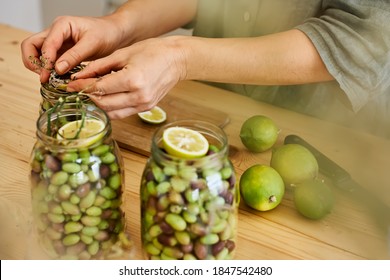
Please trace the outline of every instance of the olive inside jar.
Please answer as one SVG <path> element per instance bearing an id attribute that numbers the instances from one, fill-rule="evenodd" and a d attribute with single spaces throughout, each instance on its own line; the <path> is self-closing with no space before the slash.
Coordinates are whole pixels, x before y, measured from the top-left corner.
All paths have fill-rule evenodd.
<path id="1" fill-rule="evenodd" d="M 32 207 L 37 237 L 39 245 L 36 252 L 31 253 L 39 258 L 60 259 L 128 259 L 131 249 L 131 241 L 128 237 L 125 230 L 125 215 L 122 209 L 124 184 L 123 162 L 116 142 L 111 137 L 111 123 L 106 113 L 92 104 L 70 104 L 58 111 L 49 110 L 41 114 L 37 122 L 36 141 L 32 151 L 30 163 L 31 171 L 30 175 L 31 183 Z M 66 125 L 70 126 L 72 122 L 86 123 L 92 122 L 101 124 L 101 129 L 84 138 L 80 137 L 68 139 L 63 135 L 59 136 L 59 131 Z"/>
<path id="2" fill-rule="evenodd" d="M 237 226 L 239 193 L 236 187 L 236 180 L 233 166 L 228 157 L 228 149 L 227 136 L 221 128 L 210 123 L 196 120 L 194 121 L 179 121 L 168 124 L 157 129 L 152 140 L 151 155 L 147 162 L 142 176 L 140 189 L 141 203 L 141 236 L 145 258 L 154 260 L 163 259 L 173 260 L 180 259 L 188 260 L 221 259 L 233 259 L 236 247 L 236 232 Z M 183 159 L 169 155 L 162 147 L 162 141 L 164 130 L 173 126 L 184 127 L 197 131 L 204 135 L 209 143 L 209 150 L 204 157 L 192 159 Z"/>

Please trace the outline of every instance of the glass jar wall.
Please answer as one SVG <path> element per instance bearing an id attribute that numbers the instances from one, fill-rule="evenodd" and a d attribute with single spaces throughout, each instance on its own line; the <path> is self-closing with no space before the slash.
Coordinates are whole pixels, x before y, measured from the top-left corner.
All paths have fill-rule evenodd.
<path id="1" fill-rule="evenodd" d="M 85 103 L 92 103 L 88 96 L 80 94 L 67 92 L 67 91 L 60 88 L 56 88 L 49 84 L 50 83 L 45 83 L 43 84 L 42 84 L 40 89 L 41 99 L 39 111 L 40 114 L 55 106 L 56 103 L 61 99 L 65 100 L 66 102 L 71 104 L 76 102 L 76 99 L 80 100 Z"/>
<path id="2" fill-rule="evenodd" d="M 131 250 L 131 243 L 126 233 L 123 206 L 124 177 L 122 160 L 117 144 L 111 137 L 111 126 L 108 116 L 100 109 L 92 105 L 69 104 L 59 111 L 49 110 L 41 114 L 37 122 L 37 140 L 33 148 L 31 156 L 31 188 L 34 223 L 39 243 L 37 252 L 31 252 L 32 257 L 37 256 L 52 259 L 117 259 L 128 258 Z M 79 137 L 67 138 L 58 131 L 73 122 L 81 126 L 90 122 L 101 125 L 101 129 L 85 138 Z"/>
<path id="3" fill-rule="evenodd" d="M 239 194 L 237 189 L 234 169 L 228 157 L 228 147 L 227 138 L 222 129 L 207 122 L 195 121 L 178 121 L 159 128 L 155 133 L 152 140 L 151 155 L 146 165 L 142 176 L 140 189 L 141 205 L 141 235 L 145 259 L 229 259 L 233 258 L 236 246 L 237 210 Z M 167 127 L 178 126 L 193 129 L 203 134 L 208 139 L 210 146 L 209 151 L 205 157 L 188 160 L 170 156 L 161 148 L 163 132 Z"/>

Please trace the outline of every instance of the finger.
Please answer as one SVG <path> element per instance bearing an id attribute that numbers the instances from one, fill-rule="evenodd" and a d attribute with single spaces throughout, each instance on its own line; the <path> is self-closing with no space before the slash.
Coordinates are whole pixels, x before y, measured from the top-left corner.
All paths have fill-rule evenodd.
<path id="1" fill-rule="evenodd" d="M 125 104 L 123 101 L 125 93 L 120 93 L 118 94 L 114 94 L 103 96 L 89 96 L 92 101 L 100 108 L 106 112 L 110 119 L 121 119 L 140 112 L 147 110 L 142 106 L 132 106 L 128 104 L 132 103 L 130 98 Z"/>
<path id="2" fill-rule="evenodd" d="M 99 78 L 91 78 L 89 79 L 84 79 L 72 81 L 72 80 L 68 83 L 67 87 L 67 91 L 70 92 L 79 92 L 88 93 L 100 96 L 104 93 L 96 87 L 96 83 Z"/>
<path id="3" fill-rule="evenodd" d="M 154 102 L 142 103 L 139 102 L 140 98 L 136 93 L 118 93 L 112 94 L 102 96 L 92 95 L 88 95 L 95 104 L 107 112 L 128 108 L 132 107 L 137 109 L 137 112 L 148 110 L 154 105 Z"/>
<path id="4" fill-rule="evenodd" d="M 109 93 L 106 89 L 102 83 L 100 83 L 101 80 L 107 76 L 103 77 L 85 79 L 75 80 L 69 82 L 67 86 L 67 91 L 70 92 L 82 92 L 91 95 L 93 98 L 93 96 L 101 98 L 107 95 L 107 96 L 124 92 L 124 87 L 109 87 L 111 91 Z"/>
<path id="5" fill-rule="evenodd" d="M 99 59 L 89 62 L 86 67 L 79 72 L 73 75 L 71 79 L 85 79 L 87 78 L 103 76 L 112 72 L 113 71 L 117 71 L 123 68 L 123 63 L 119 61 L 117 61 L 113 55 L 103 58 Z"/>
<path id="6" fill-rule="evenodd" d="M 41 68 L 42 70 L 40 59 L 36 56 L 30 55 L 27 60 L 23 62 L 26 67 L 30 70 L 38 74 L 41 74 Z"/>
<path id="7" fill-rule="evenodd" d="M 41 68 L 40 57 L 41 52 L 40 54 L 41 47 L 45 38 L 43 34 L 42 32 L 42 35 L 35 35 L 28 38 L 21 43 L 22 61 L 26 68 L 27 68 L 37 73 L 40 73 Z"/>
<path id="8" fill-rule="evenodd" d="M 45 68 L 41 68 L 40 75 L 40 81 L 41 83 L 45 83 L 49 81 L 50 75 L 50 71 L 46 70 Z"/>
<path id="9" fill-rule="evenodd" d="M 127 108 L 126 108 L 118 110 L 111 111 L 107 112 L 107 116 L 108 115 L 110 119 L 122 119 L 128 117 L 137 113 L 140 112 L 138 109 L 131 107 Z"/>
<path id="10" fill-rule="evenodd" d="M 118 72 L 113 72 L 102 77 L 91 79 L 93 78 L 87 79 L 80 79 L 69 82 L 67 89 L 67 91 L 78 91 L 83 90 L 84 92 L 94 94 L 100 96 L 110 94 L 125 92 L 129 92 L 136 91 L 137 87 L 132 87 L 129 83 L 123 82 L 128 80 L 122 70 Z"/>
<path id="11" fill-rule="evenodd" d="M 53 69 L 55 63 L 56 72 L 60 75 L 64 74 L 78 65 L 87 57 L 94 52 L 94 48 L 90 46 L 97 45 L 91 39 L 88 45 L 88 40 L 83 40 L 78 26 L 74 26 L 72 17 L 60 17 L 53 23 L 42 45 L 42 55 L 47 63 L 47 69 Z"/>
<path id="12" fill-rule="evenodd" d="M 54 33 L 54 35 L 52 30 L 50 30 L 42 44 L 41 51 L 41 57 L 42 65 L 45 70 L 49 71 L 53 69 L 54 63 L 57 57 L 57 53 L 58 51 L 61 47 L 63 42 L 63 36 L 57 37 L 60 36 L 56 33 Z"/>
<path id="13" fill-rule="evenodd" d="M 90 40 L 84 39 L 79 40 L 74 46 L 65 51 L 58 59 L 55 65 L 56 73 L 63 74 L 69 71 L 78 65 L 82 62 L 87 60 L 90 57 L 94 55 L 95 49 L 90 46 L 96 44 Z"/>
<path id="14" fill-rule="evenodd" d="M 45 67 L 42 52 L 42 46 L 48 33 L 48 29 L 39 33 L 33 35 L 24 40 L 21 45 L 22 56 L 22 60 L 25 66 L 29 69 L 41 75 L 41 82 L 45 82 L 49 79 L 49 74 L 42 72 L 48 72 L 43 68 Z"/>
<path id="15" fill-rule="evenodd" d="M 45 82 L 49 79 L 50 71 L 54 68 L 54 64 L 57 58 L 58 52 L 63 46 L 65 41 L 69 38 L 71 31 L 69 31 L 69 26 L 62 24 L 58 24 L 58 22 L 54 22 L 52 26 L 48 31 L 45 39 L 42 44 L 41 51 L 41 57 L 42 67 L 41 74 L 40 78 L 41 82 Z M 58 74 L 63 74 L 62 72 Z"/>

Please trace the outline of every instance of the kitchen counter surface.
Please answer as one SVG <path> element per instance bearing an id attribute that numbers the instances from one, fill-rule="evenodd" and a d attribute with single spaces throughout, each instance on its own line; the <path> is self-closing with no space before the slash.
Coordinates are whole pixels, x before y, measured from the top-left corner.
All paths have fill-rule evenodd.
<path id="1" fill-rule="evenodd" d="M 354 201 L 347 192 L 333 187 L 336 200 L 333 212 L 321 220 L 313 221 L 302 217 L 296 210 L 293 203 L 291 190 L 287 190 L 281 205 L 271 211 L 261 212 L 249 208 L 240 202 L 236 259 L 389 259 L 388 233 L 380 228 L 373 217 L 364 207 L 364 201 Z M 282 145 L 285 136 L 291 134 L 299 135 L 347 170 L 357 182 L 374 193 L 378 193 L 384 202 L 389 203 L 390 181 L 388 170 L 390 163 L 390 141 L 266 104 L 197 82 L 180 82 L 169 94 L 170 98 L 178 98 L 197 105 L 215 109 L 228 114 L 229 122 L 224 128 L 230 143 L 230 155 L 239 179 L 244 170 L 257 163 L 269 165 L 271 151 L 255 154 L 248 152 L 240 141 L 239 132 L 243 121 L 255 114 L 267 115 L 274 120 L 281 129 L 276 146 Z M 0 25 L 0 133 L 0 224 L 0 259 L 27 259 L 31 257 L 28 246 L 31 235 L 29 167 L 30 154 L 36 139 L 35 134 L 40 100 L 38 76 L 24 68 L 20 55 L 20 42 L 31 33 L 5 25 Z M 142 259 L 140 235 L 140 211 L 139 192 L 140 178 L 147 159 L 144 155 L 121 148 L 121 152 L 124 159 L 125 169 L 125 205 L 127 230 L 133 241 L 133 259 Z"/>

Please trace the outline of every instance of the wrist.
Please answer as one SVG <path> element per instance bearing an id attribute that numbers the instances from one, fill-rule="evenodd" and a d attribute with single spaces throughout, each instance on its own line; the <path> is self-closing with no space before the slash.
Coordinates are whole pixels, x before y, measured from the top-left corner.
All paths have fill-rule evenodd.
<path id="1" fill-rule="evenodd" d="M 168 36 L 163 39 L 166 40 L 167 44 L 171 50 L 172 55 L 173 59 L 172 59 L 176 74 L 178 81 L 186 80 L 190 80 L 193 78 L 189 74 L 188 68 L 189 66 L 189 61 L 191 58 L 191 46 L 192 36 L 183 36 L 177 35 L 179 36 Z"/>
<path id="2" fill-rule="evenodd" d="M 113 30 L 115 30 L 117 38 L 118 48 L 122 48 L 128 46 L 137 41 L 139 41 L 135 37 L 136 17 L 130 10 L 126 9 L 119 9 L 113 13 L 104 17 L 109 23 L 113 25 Z"/>

